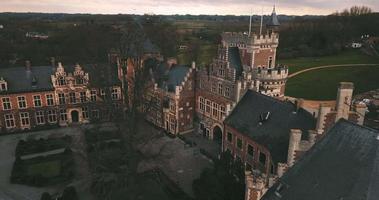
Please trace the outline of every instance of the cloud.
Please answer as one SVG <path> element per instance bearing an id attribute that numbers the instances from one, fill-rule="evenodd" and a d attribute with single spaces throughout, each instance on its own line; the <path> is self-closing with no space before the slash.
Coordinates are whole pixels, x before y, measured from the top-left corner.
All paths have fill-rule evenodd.
<path id="1" fill-rule="evenodd" d="M 273 3 L 277 5 L 279 13 L 284 14 L 304 15 L 307 14 L 329 14 L 335 11 L 344 9 L 356 5 L 365 5 L 370 7 L 375 11 L 379 11 L 379 0 L 184 0 L 95 0 L 0 0 L 0 12 L 42 12 L 79 13 L 102 13 L 106 14 L 127 13 L 132 13 L 141 14 L 145 13 L 168 14 L 229 14 L 244 15 L 249 14 L 252 9 L 255 14 L 260 14 L 263 7 L 265 14 L 271 11 Z"/>

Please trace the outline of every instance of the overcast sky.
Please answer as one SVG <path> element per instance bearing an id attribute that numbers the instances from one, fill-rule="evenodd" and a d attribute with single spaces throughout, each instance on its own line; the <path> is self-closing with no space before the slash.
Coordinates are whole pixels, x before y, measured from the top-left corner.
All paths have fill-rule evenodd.
<path id="1" fill-rule="evenodd" d="M 222 15 L 226 14 L 245 15 L 249 14 L 251 11 L 256 14 L 260 14 L 262 10 L 266 13 L 271 12 L 273 3 L 277 5 L 277 11 L 279 14 L 298 15 L 314 14 L 315 15 L 326 15 L 336 11 L 356 5 L 363 5 L 371 7 L 375 12 L 379 12 L 379 0 L 0 0 L 0 12 L 40 12 L 57 13 L 91 13 L 114 14 L 122 13 L 123 14 L 142 14 L 146 13 L 163 14 L 218 14 Z"/>

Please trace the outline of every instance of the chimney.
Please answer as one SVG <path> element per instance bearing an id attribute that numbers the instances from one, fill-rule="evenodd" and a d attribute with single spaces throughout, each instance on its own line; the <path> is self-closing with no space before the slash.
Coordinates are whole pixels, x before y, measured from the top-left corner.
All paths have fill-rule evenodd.
<path id="1" fill-rule="evenodd" d="M 300 144 L 302 135 L 302 131 L 298 129 L 291 129 L 290 134 L 290 138 L 288 152 L 287 164 L 291 167 L 294 164 L 295 160 L 295 155 L 296 151 L 298 151 L 300 147 Z"/>
<path id="2" fill-rule="evenodd" d="M 356 124 L 363 125 L 367 109 L 367 106 L 363 103 L 359 103 L 359 102 L 354 105 L 354 109 L 358 116 L 357 122 L 358 123 Z"/>
<path id="3" fill-rule="evenodd" d="M 327 114 L 331 112 L 331 108 L 327 106 L 324 104 L 320 104 L 318 115 L 316 127 L 316 130 L 318 134 L 323 134 L 325 126 L 325 122 Z"/>
<path id="4" fill-rule="evenodd" d="M 26 71 L 30 72 L 31 70 L 31 62 L 28 60 L 26 60 L 25 63 Z"/>
<path id="5" fill-rule="evenodd" d="M 354 88 L 354 84 L 350 82 L 341 82 L 339 87 L 338 90 L 337 96 L 336 107 L 337 115 L 335 120 L 336 122 L 341 118 L 348 119 L 353 92 Z"/>

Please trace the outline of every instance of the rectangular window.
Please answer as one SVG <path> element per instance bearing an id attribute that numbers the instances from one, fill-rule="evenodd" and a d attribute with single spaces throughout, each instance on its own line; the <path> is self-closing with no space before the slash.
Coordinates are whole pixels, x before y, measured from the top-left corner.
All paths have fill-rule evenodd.
<path id="1" fill-rule="evenodd" d="M 29 126 L 30 124 L 29 113 L 25 112 L 22 112 L 21 114 L 20 112 L 21 126 Z"/>
<path id="2" fill-rule="evenodd" d="M 201 97 L 200 96 L 199 108 L 200 110 L 205 111 L 205 99 Z"/>
<path id="3" fill-rule="evenodd" d="M 70 94 L 69 92 L 69 99 L 71 104 L 75 104 L 76 102 L 76 93 L 75 92 L 71 92 Z"/>
<path id="4" fill-rule="evenodd" d="M 54 110 L 49 110 L 48 113 L 48 122 L 51 123 L 56 123 L 57 121 L 56 111 Z"/>
<path id="5" fill-rule="evenodd" d="M 170 102 L 170 110 L 174 112 L 175 112 L 176 108 L 175 103 Z"/>
<path id="6" fill-rule="evenodd" d="M 223 87 L 221 83 L 219 83 L 218 86 L 218 93 L 221 95 L 223 95 Z"/>
<path id="7" fill-rule="evenodd" d="M 101 89 L 100 92 L 101 97 L 104 101 L 105 100 L 106 94 L 105 90 Z"/>
<path id="8" fill-rule="evenodd" d="M 229 87 L 225 87 L 225 95 L 226 97 L 230 97 L 230 88 Z"/>
<path id="9" fill-rule="evenodd" d="M 63 93 L 59 93 L 58 96 L 59 100 L 59 104 L 62 105 L 64 105 L 66 103 L 65 94 Z"/>
<path id="10" fill-rule="evenodd" d="M 266 163 L 266 155 L 264 153 L 260 152 L 259 157 L 259 162 L 263 165 L 267 164 Z"/>
<path id="11" fill-rule="evenodd" d="M 54 101 L 53 94 L 47 94 L 46 97 L 47 106 L 53 106 L 54 105 Z"/>
<path id="12" fill-rule="evenodd" d="M 211 111 L 211 101 L 207 100 L 206 101 L 206 113 L 210 113 Z"/>
<path id="13" fill-rule="evenodd" d="M 242 140 L 239 138 L 237 138 L 237 147 L 240 149 L 242 149 Z"/>
<path id="14" fill-rule="evenodd" d="M 216 84 L 214 83 L 212 83 L 212 86 L 211 91 L 214 93 L 216 93 Z"/>
<path id="15" fill-rule="evenodd" d="M 91 93 L 90 98 L 92 102 L 96 102 L 97 98 L 96 100 L 97 96 L 97 91 L 95 90 L 91 90 L 90 95 Z"/>
<path id="16" fill-rule="evenodd" d="M 61 109 L 60 112 L 60 120 L 63 121 L 67 121 L 67 113 L 66 109 Z"/>
<path id="17" fill-rule="evenodd" d="M 88 107 L 82 107 L 82 115 L 84 119 L 88 119 L 89 117 Z"/>
<path id="18" fill-rule="evenodd" d="M 6 110 L 11 110 L 11 102 L 9 97 L 4 97 L 3 99 L 2 97 L 2 101 L 3 109 Z"/>
<path id="19" fill-rule="evenodd" d="M 86 93 L 87 92 L 80 92 L 80 102 L 83 103 L 87 102 Z"/>
<path id="20" fill-rule="evenodd" d="M 222 106 L 220 105 L 221 118 L 225 117 L 226 115 L 226 111 L 225 106 Z"/>
<path id="21" fill-rule="evenodd" d="M 213 116 L 213 117 L 217 118 L 218 116 L 218 104 L 217 103 L 213 103 L 213 114 L 212 112 Z"/>
<path id="22" fill-rule="evenodd" d="M 14 128 L 15 126 L 15 122 L 13 114 L 5 114 L 4 119 L 5 117 L 5 124 L 6 128 Z"/>
<path id="23" fill-rule="evenodd" d="M 119 92 L 117 88 L 113 88 L 115 89 L 112 89 L 112 93 L 111 96 L 112 100 L 118 100 L 119 98 Z"/>
<path id="24" fill-rule="evenodd" d="M 252 147 L 249 143 L 248 145 L 248 149 L 247 150 L 249 155 L 252 157 L 254 156 L 254 150 L 253 145 Z"/>
<path id="25" fill-rule="evenodd" d="M 219 69 L 219 74 L 220 76 L 224 76 L 225 74 L 225 73 L 224 69 Z"/>
<path id="26" fill-rule="evenodd" d="M 1 84 L 0 85 L 0 91 L 6 91 L 7 89 L 6 85 L 7 84 L 3 83 Z"/>
<path id="27" fill-rule="evenodd" d="M 36 122 L 39 126 L 40 125 L 45 123 L 44 115 L 43 111 L 37 111 L 35 115 L 36 115 Z"/>
<path id="28" fill-rule="evenodd" d="M 230 142 L 232 142 L 233 135 L 231 134 L 233 133 L 227 132 L 227 140 Z"/>
<path id="29" fill-rule="evenodd" d="M 41 97 L 40 95 L 35 95 L 37 96 L 33 96 L 34 106 L 35 107 L 41 107 L 42 106 Z"/>
<path id="30" fill-rule="evenodd" d="M 19 109 L 25 109 L 27 107 L 26 102 L 26 97 L 24 96 L 19 96 L 18 98 L 17 96 L 18 104 Z"/>

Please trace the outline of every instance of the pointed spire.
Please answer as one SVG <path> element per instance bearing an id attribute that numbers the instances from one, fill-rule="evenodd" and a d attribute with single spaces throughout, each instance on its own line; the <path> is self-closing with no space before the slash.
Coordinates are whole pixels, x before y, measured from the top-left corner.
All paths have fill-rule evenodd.
<path id="1" fill-rule="evenodd" d="M 277 16 L 276 11 L 276 7 L 274 4 L 273 9 L 270 20 L 267 25 L 268 26 L 273 27 L 280 26 L 280 23 Z"/>

